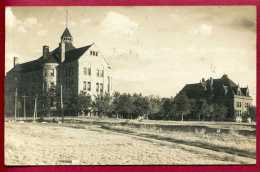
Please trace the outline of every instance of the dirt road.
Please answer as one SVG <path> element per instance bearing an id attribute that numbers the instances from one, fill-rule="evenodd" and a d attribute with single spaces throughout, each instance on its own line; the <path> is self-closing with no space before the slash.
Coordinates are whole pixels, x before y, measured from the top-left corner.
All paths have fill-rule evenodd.
<path id="1" fill-rule="evenodd" d="M 99 126 L 95 125 L 88 125 L 83 127 L 76 125 L 71 125 L 61 126 L 60 124 L 38 123 L 21 123 L 5 122 L 5 164 L 8 165 L 59 165 L 63 164 L 68 165 L 76 165 L 80 164 L 85 165 L 114 165 L 119 164 L 123 165 L 152 164 L 239 164 L 255 164 L 255 159 L 246 158 L 221 152 L 217 152 L 196 147 L 161 141 L 149 138 L 135 136 L 111 131 L 103 129 Z"/>

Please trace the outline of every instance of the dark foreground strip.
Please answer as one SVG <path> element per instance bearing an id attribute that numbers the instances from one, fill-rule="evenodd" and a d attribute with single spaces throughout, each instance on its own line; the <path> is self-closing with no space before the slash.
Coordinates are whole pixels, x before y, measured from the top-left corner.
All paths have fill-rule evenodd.
<path id="1" fill-rule="evenodd" d="M 202 148 L 219 152 L 225 152 L 230 154 L 234 154 L 234 155 L 246 157 L 256 159 L 256 153 L 238 149 L 234 148 L 227 147 L 214 145 L 210 145 L 206 143 L 194 141 L 186 141 L 168 137 L 145 133 L 138 133 L 125 129 L 119 129 L 110 127 L 106 125 L 101 125 L 101 128 L 117 132 L 127 134 L 149 138 L 160 140 L 177 143 L 178 144 L 182 144 L 190 146 L 194 146 Z"/>

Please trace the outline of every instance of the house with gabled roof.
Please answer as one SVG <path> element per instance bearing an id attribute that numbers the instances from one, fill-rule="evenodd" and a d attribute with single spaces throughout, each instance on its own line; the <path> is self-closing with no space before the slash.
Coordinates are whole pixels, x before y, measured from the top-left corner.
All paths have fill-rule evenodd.
<path id="1" fill-rule="evenodd" d="M 182 90 L 178 93 L 184 93 L 190 99 L 194 99 L 192 100 L 199 101 L 203 100 L 205 101 L 209 104 L 215 104 L 224 105 L 227 109 L 227 113 L 226 120 L 233 120 L 231 121 L 239 120 L 246 114 L 248 113 L 248 109 L 252 104 L 253 99 L 252 98 L 249 93 L 249 88 L 247 87 L 241 87 L 230 79 L 225 73 L 221 78 L 214 79 L 211 77 L 205 81 L 204 77 L 199 83 L 191 84 L 186 84 Z"/>
<path id="2" fill-rule="evenodd" d="M 27 97 L 26 99 L 25 106 L 28 114 L 32 114 L 34 108 L 30 107 L 34 104 L 35 96 L 39 99 L 44 95 L 49 95 L 50 92 L 55 95 L 51 101 L 51 106 L 55 108 L 55 104 L 60 101 L 54 99 L 62 96 L 63 102 L 72 97 L 81 94 L 89 95 L 93 98 L 98 95 L 111 94 L 112 90 L 112 84 L 111 67 L 106 60 L 98 48 L 93 44 L 88 45 L 78 48 L 75 47 L 73 43 L 73 38 L 68 28 L 66 27 L 60 38 L 60 42 L 57 48 L 51 51 L 48 45 L 44 45 L 42 49 L 42 55 L 35 60 L 19 64 L 18 61 L 18 57 L 14 57 L 14 61 L 13 68 L 7 72 L 5 79 L 5 114 L 14 114 L 15 95 L 19 97 Z M 17 100 L 23 105 L 25 100 Z M 20 107 L 21 110 L 25 107 Z"/>

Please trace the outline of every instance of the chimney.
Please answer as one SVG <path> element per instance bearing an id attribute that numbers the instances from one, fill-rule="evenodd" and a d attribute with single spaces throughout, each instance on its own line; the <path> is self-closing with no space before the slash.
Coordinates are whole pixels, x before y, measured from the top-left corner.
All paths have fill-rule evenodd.
<path id="1" fill-rule="evenodd" d="M 15 67 L 18 63 L 19 65 L 18 58 L 19 57 L 14 57 L 13 60 L 13 67 Z"/>
<path id="2" fill-rule="evenodd" d="M 43 59 L 47 59 L 49 55 L 49 46 L 45 45 L 43 47 Z"/>
<path id="3" fill-rule="evenodd" d="M 61 54 L 61 62 L 64 62 L 65 58 L 65 42 L 63 41 L 62 40 L 60 44 Z"/>

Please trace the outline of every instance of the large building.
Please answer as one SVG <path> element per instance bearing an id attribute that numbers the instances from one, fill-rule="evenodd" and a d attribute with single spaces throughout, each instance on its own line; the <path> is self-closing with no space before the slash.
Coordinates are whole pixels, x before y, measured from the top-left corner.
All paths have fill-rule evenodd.
<path id="1" fill-rule="evenodd" d="M 60 38 L 60 42 L 57 48 L 51 51 L 47 45 L 44 45 L 42 49 L 42 55 L 38 59 L 28 62 L 20 64 L 18 62 L 18 58 L 14 56 L 13 68 L 6 74 L 5 81 L 5 111 L 6 115 L 14 115 L 15 102 L 17 102 L 16 107 L 20 113 L 24 113 L 24 109 L 28 115 L 32 114 L 34 109 L 34 103 L 36 96 L 40 104 L 37 111 L 41 111 L 41 109 L 44 104 L 40 99 L 47 96 L 52 97 L 51 103 L 51 107 L 55 107 L 59 102 L 56 98 L 61 96 L 63 102 L 72 97 L 81 94 L 88 94 L 93 98 L 98 95 L 107 94 L 111 94 L 112 90 L 112 85 L 111 68 L 103 56 L 94 44 L 89 45 L 78 48 L 75 47 L 73 43 L 73 38 L 67 26 Z"/>
<path id="2" fill-rule="evenodd" d="M 186 94 L 188 98 L 193 99 L 198 101 L 203 100 L 207 101 L 209 104 L 213 104 L 213 103 L 221 105 L 224 105 L 227 109 L 227 113 L 226 120 L 230 120 L 232 121 L 241 119 L 243 115 L 248 113 L 248 108 L 251 106 L 252 102 L 252 97 L 250 96 L 248 87 L 240 87 L 239 84 L 235 84 L 225 73 L 221 78 L 216 79 L 210 78 L 208 80 L 202 79 L 199 83 L 191 84 L 187 84 L 180 92 L 180 93 L 184 93 Z"/>

